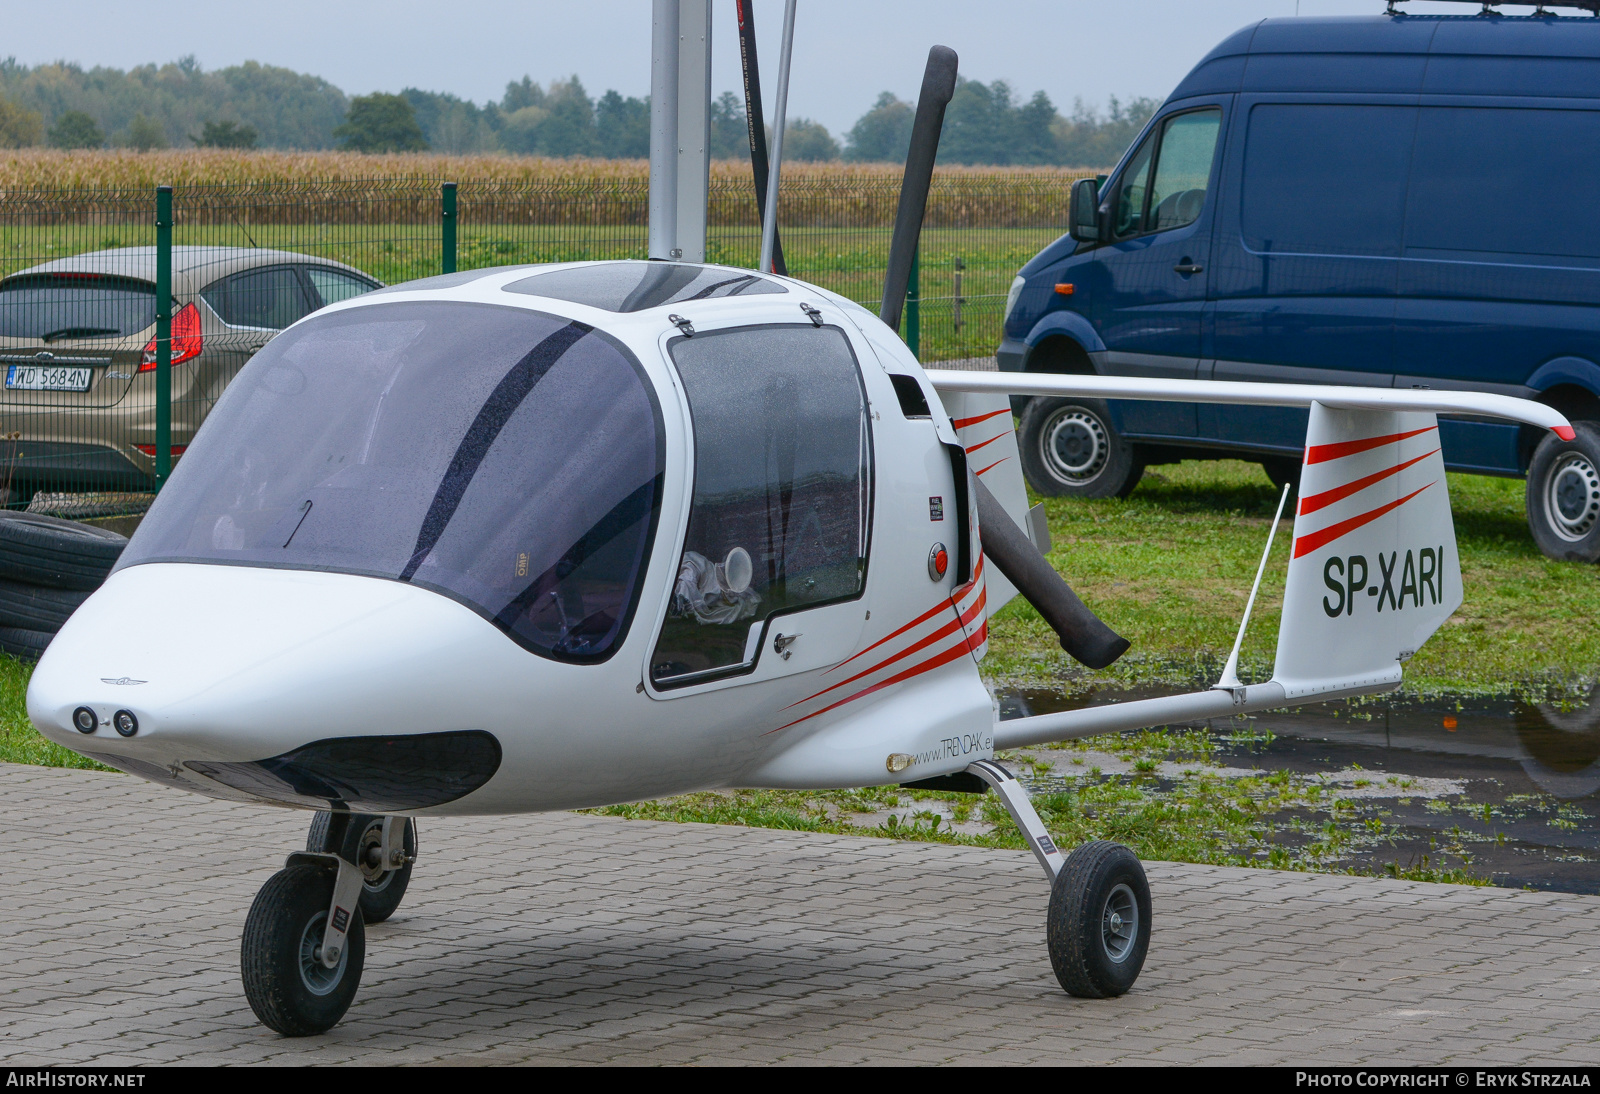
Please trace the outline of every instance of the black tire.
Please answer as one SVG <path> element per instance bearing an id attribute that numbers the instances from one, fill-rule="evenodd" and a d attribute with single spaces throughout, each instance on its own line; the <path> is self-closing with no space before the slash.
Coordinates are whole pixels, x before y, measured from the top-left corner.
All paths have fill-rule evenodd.
<path id="1" fill-rule="evenodd" d="M 127 538 L 109 530 L 78 522 L 26 512 L 0 512 L 0 578 L 46 587 L 89 592 L 99 587 L 127 544 Z"/>
<path id="2" fill-rule="evenodd" d="M 0 627 L 19 628 L 52 633 L 59 629 L 90 594 L 90 592 L 59 589 L 0 579 Z"/>
<path id="3" fill-rule="evenodd" d="M 403 867 L 379 872 L 364 870 L 368 875 L 359 899 L 365 923 L 374 924 L 384 922 L 398 909 L 408 887 L 414 863 L 409 861 Z M 329 845 L 329 831 L 332 819 L 331 811 L 318 811 L 312 820 L 307 839 L 307 850 L 313 852 L 338 853 L 339 848 Z M 364 822 L 363 847 L 381 837 L 382 817 L 361 815 L 356 818 Z M 417 844 L 415 820 L 407 819 L 402 841 L 408 857 L 415 858 Z"/>
<path id="4" fill-rule="evenodd" d="M 1297 495 L 1299 490 L 1303 465 L 1302 461 L 1289 457 L 1265 459 L 1260 462 L 1261 467 L 1278 492 L 1282 491 L 1285 485 L 1291 485 L 1291 496 Z"/>
<path id="5" fill-rule="evenodd" d="M 275 873 L 257 894 L 246 919 L 241 948 L 241 975 L 248 1004 L 263 1024 L 285 1036 L 296 1037 L 323 1033 L 339 1022 L 354 999 L 364 963 L 364 922 L 359 908 L 355 911 L 338 967 L 326 971 L 315 958 L 333 894 L 335 872 L 313 865 L 294 865 Z"/>
<path id="6" fill-rule="evenodd" d="M 1560 560 L 1600 562 L 1600 422 L 1573 421 L 1574 439 L 1568 442 L 1548 433 L 1536 449 L 1529 467 L 1525 495 L 1527 520 L 1535 542 L 1547 557 Z"/>
<path id="7" fill-rule="evenodd" d="M 56 632 L 10 627 L 0 627 L 0 651 L 22 660 L 37 661 L 54 638 Z"/>
<path id="8" fill-rule="evenodd" d="M 1140 452 L 1116 432 L 1106 404 L 1098 399 L 1033 398 L 1021 417 L 1018 437 L 1023 473 L 1036 492 L 1048 496 L 1074 496 L 1088 498 L 1127 497 L 1137 485 L 1145 470 Z"/>
<path id="9" fill-rule="evenodd" d="M 1127 847 L 1108 841 L 1093 841 L 1074 850 L 1053 883 L 1047 915 L 1047 944 L 1053 969 L 1064 991 L 1076 997 L 1101 998 L 1121 996 L 1131 988 L 1139 975 L 1148 949 L 1151 920 L 1151 903 L 1147 879 L 1139 860 Z"/>

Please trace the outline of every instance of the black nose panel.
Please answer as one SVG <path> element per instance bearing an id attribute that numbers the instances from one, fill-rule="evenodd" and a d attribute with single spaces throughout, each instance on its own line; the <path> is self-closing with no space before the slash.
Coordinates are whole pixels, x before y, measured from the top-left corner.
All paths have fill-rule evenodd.
<path id="1" fill-rule="evenodd" d="M 424 808 L 457 800 L 484 785 L 494 775 L 501 761 L 501 748 L 493 734 L 479 730 L 407 735 L 334 738 L 311 743 L 277 757 L 251 762 L 186 761 L 185 767 L 254 797 L 283 804 L 328 809 L 379 813 Z"/>

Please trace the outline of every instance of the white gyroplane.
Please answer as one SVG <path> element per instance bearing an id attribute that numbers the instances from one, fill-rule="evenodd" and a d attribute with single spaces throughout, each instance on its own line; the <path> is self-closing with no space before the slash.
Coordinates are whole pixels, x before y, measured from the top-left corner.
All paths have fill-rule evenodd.
<path id="1" fill-rule="evenodd" d="M 714 788 L 838 788 L 890 783 L 999 794 L 1049 879 L 1048 956 L 1065 991 L 1088 998 L 1125 993 L 1142 969 L 1152 923 L 1149 890 L 1136 856 L 1111 842 L 1056 848 L 998 750 L 1395 689 L 1405 661 L 1460 603 L 1462 592 L 1435 414 L 1490 415 L 1569 435 L 1563 416 L 1536 403 L 1475 393 L 925 370 L 879 316 L 825 289 L 766 272 L 672 261 L 617 261 L 476 270 L 403 284 L 326 308 L 286 330 L 252 359 L 224 394 L 102 588 L 67 622 L 38 665 L 28 692 L 28 715 L 51 740 L 148 780 L 214 797 L 315 810 L 308 844 L 263 886 L 245 920 L 241 965 L 246 996 L 265 1025 L 291 1036 L 328 1030 L 349 1007 L 362 973 L 366 926 L 393 913 L 413 872 L 417 818 L 565 810 Z M 1273 679 L 1241 684 L 1232 667 L 1207 691 L 1001 722 L 980 674 L 990 614 L 1020 591 L 1082 663 L 1103 668 L 1129 646 L 1085 607 L 1042 556 L 1044 526 L 1028 509 L 1007 397 L 1017 394 L 1310 407 L 1310 420 Z M 890 271 L 908 265 L 927 188 L 908 171 L 909 232 L 897 231 Z M 898 318 L 905 280 L 891 273 L 883 314 Z"/>

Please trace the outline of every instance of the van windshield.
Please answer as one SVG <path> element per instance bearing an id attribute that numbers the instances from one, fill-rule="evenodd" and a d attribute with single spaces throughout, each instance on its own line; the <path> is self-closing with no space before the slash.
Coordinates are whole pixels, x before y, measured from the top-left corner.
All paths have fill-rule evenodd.
<path id="1" fill-rule="evenodd" d="M 168 560 L 351 572 L 415 583 L 451 596 L 484 616 L 527 649 L 562 660 L 603 660 L 626 635 L 660 505 L 664 451 L 657 400 L 637 360 L 617 342 L 584 324 L 518 308 L 468 303 L 385 303 L 315 317 L 275 339 L 249 362 L 225 392 L 122 556 L 118 568 Z"/>

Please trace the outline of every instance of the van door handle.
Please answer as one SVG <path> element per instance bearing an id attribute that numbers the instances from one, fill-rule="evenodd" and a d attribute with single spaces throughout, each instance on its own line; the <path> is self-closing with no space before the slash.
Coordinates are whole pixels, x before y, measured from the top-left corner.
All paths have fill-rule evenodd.
<path id="1" fill-rule="evenodd" d="M 1173 267 L 1174 271 L 1184 275 L 1191 275 L 1203 272 L 1203 265 L 1192 263 L 1186 259 Z"/>

